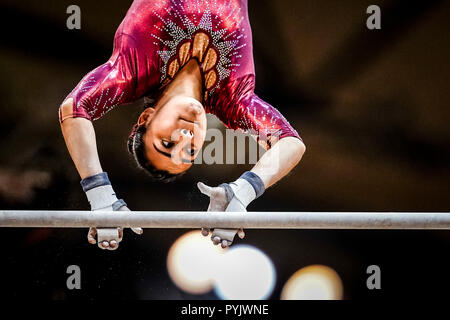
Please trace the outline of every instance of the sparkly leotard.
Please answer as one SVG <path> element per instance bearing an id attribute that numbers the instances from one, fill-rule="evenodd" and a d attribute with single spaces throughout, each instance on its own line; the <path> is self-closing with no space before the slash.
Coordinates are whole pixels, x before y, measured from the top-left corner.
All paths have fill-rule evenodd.
<path id="1" fill-rule="evenodd" d="M 87 74 L 67 98 L 73 98 L 73 107 L 61 107 L 59 113 L 61 122 L 68 118 L 79 117 L 95 120 L 101 117 L 116 106 L 134 101 L 145 96 L 152 97 L 172 80 L 180 69 L 191 59 L 197 59 L 202 76 L 204 97 L 202 102 L 207 112 L 215 115 L 229 128 L 252 132 L 270 137 L 276 135 L 278 139 L 289 136 L 300 137 L 279 111 L 261 99 L 254 93 L 255 77 L 252 49 L 252 39 L 246 0 L 212 0 L 208 1 L 190 0 L 135 0 L 115 34 L 113 54 L 107 62 Z"/>

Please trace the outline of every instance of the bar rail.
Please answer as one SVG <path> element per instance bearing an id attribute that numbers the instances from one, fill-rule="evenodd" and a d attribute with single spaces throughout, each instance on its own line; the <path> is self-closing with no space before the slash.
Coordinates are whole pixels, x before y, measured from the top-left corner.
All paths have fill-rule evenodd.
<path id="1" fill-rule="evenodd" d="M 279 229 L 443 229 L 450 230 L 450 213 L 446 212 L 309 212 L 217 212 L 191 211 L 129 211 L 125 212 L 97 211 L 60 211 L 18 210 L 0 210 L 0 227 L 34 227 L 57 228 L 118 227 L 167 228 L 198 228 L 202 227 L 219 228 Z"/>

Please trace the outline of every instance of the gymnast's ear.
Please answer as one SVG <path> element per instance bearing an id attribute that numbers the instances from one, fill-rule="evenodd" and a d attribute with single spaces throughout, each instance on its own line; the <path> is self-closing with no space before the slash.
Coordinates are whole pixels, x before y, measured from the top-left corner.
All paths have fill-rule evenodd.
<path id="1" fill-rule="evenodd" d="M 153 117 L 155 113 L 155 109 L 152 107 L 148 107 L 142 112 L 138 119 L 138 125 L 140 126 L 148 124 L 148 123 Z"/>

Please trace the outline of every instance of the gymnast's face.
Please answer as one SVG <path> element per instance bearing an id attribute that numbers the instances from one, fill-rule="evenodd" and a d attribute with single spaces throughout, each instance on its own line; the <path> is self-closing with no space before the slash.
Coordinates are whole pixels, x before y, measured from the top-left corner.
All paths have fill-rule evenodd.
<path id="1" fill-rule="evenodd" d="M 200 151 L 205 139 L 207 123 L 204 108 L 200 102 L 190 97 L 180 96 L 174 96 L 162 105 L 155 108 L 147 108 L 140 116 L 138 120 L 138 124 L 147 126 L 147 130 L 143 138 L 146 149 L 146 154 L 147 158 L 157 169 L 167 171 L 173 174 L 177 174 L 185 171 L 191 167 L 193 161 Z"/>

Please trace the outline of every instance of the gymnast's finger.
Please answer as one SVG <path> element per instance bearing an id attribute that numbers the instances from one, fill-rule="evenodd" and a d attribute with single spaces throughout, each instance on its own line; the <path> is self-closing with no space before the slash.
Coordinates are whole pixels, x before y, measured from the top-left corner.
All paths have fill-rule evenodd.
<path id="1" fill-rule="evenodd" d="M 214 245 L 218 245 L 221 241 L 220 237 L 216 236 L 215 237 L 211 237 L 213 238 L 211 239 Z"/>
<path id="2" fill-rule="evenodd" d="M 116 249 L 118 246 L 118 244 L 116 240 L 111 240 L 109 243 L 110 248 L 112 249 Z"/>
<path id="3" fill-rule="evenodd" d="M 96 228 L 90 228 L 88 232 L 88 242 L 91 244 L 96 244 L 96 240 L 95 238 L 97 233 Z"/>
<path id="4" fill-rule="evenodd" d="M 143 229 L 139 227 L 135 227 L 137 228 L 131 228 L 131 230 L 135 233 L 139 235 L 143 234 Z"/>
<path id="5" fill-rule="evenodd" d="M 237 233 L 240 239 L 243 239 L 245 237 L 245 233 L 243 229 L 241 227 L 239 230 L 238 228 L 238 233 Z"/>
<path id="6" fill-rule="evenodd" d="M 222 240 L 221 247 L 224 248 L 229 247 L 227 246 L 231 245 L 231 242 L 229 242 L 226 240 Z"/>
<path id="7" fill-rule="evenodd" d="M 197 184 L 198 189 L 199 187 L 200 192 L 208 196 L 212 196 L 211 195 L 213 188 L 204 184 L 205 183 L 199 182 Z"/>
<path id="8" fill-rule="evenodd" d="M 103 249 L 108 249 L 109 247 L 109 242 L 108 241 L 104 241 L 100 244 Z"/>
<path id="9" fill-rule="evenodd" d="M 202 228 L 201 232 L 204 237 L 205 235 L 205 237 L 209 235 L 210 231 L 210 229 L 208 228 Z"/>

